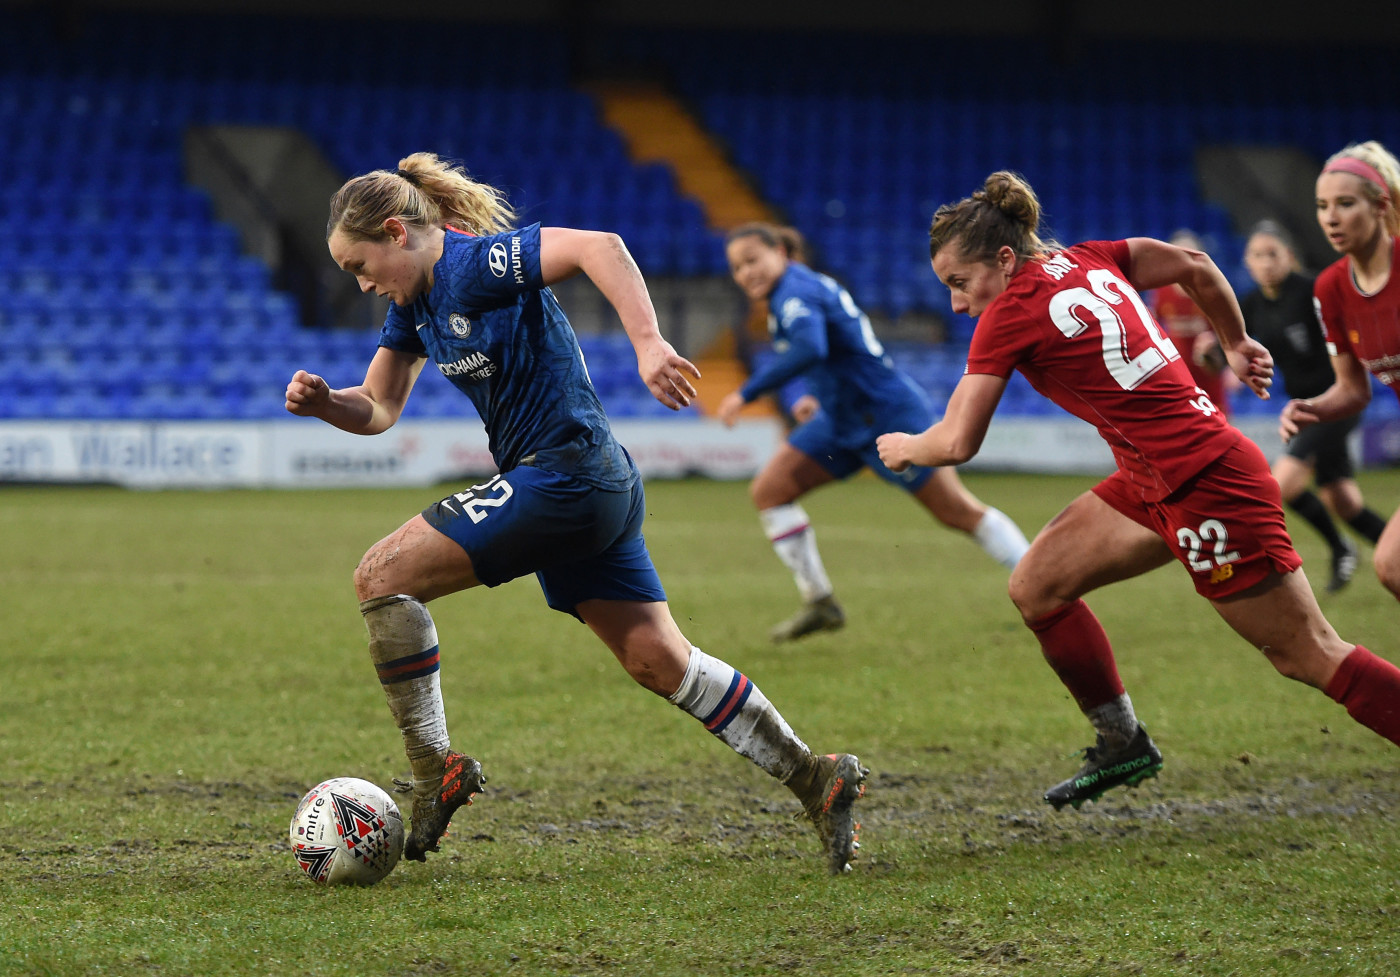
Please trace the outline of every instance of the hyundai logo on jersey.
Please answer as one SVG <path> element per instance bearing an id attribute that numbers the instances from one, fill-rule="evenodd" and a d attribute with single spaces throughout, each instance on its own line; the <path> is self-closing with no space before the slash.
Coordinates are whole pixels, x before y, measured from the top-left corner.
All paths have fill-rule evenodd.
<path id="1" fill-rule="evenodd" d="M 517 284 L 522 285 L 525 283 L 523 264 L 522 246 L 519 236 L 511 237 L 511 264 L 514 274 L 514 279 Z"/>
<path id="2" fill-rule="evenodd" d="M 490 269 L 495 277 L 502 278 L 506 275 L 508 266 L 506 249 L 503 243 L 498 242 L 491 245 L 489 250 L 488 261 Z"/>

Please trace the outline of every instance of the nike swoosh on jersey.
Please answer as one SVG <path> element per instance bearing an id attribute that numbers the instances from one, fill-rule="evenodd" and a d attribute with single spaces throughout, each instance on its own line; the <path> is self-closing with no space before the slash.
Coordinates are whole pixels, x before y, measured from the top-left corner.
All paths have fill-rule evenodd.
<path id="1" fill-rule="evenodd" d="M 415 325 L 415 330 L 421 330 L 426 327 L 429 323 L 426 321 L 420 322 Z"/>

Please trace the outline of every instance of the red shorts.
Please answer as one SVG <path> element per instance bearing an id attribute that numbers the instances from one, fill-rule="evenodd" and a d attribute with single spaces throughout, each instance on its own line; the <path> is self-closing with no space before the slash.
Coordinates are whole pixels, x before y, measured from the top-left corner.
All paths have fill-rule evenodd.
<path id="1" fill-rule="evenodd" d="M 1198 593 L 1211 599 L 1235 594 L 1267 579 L 1272 574 L 1290 573 L 1302 565 L 1288 535 L 1279 487 L 1261 450 L 1242 435 L 1236 444 L 1161 502 L 1148 503 L 1120 470 L 1093 488 L 1095 494 L 1116 510 L 1159 535 L 1191 573 Z"/>

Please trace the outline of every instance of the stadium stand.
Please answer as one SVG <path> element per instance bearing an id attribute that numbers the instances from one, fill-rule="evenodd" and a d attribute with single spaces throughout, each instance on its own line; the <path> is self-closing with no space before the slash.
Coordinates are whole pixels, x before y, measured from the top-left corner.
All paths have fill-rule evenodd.
<path id="1" fill-rule="evenodd" d="M 372 56 L 372 42 L 353 25 L 274 22 L 260 18 L 95 14 L 80 40 L 59 41 L 41 15 L 20 11 L 20 34 L 31 39 L 0 70 L 0 170 L 8 174 L 0 198 L 0 379 L 0 417 L 196 419 L 283 417 L 281 391 L 295 367 L 320 368 L 336 386 L 356 382 L 376 345 L 374 332 L 303 328 L 295 302 L 275 288 L 267 267 L 241 254 L 238 234 L 215 219 L 208 196 L 184 182 L 180 140 L 186 126 L 218 124 L 295 126 L 308 133 L 346 174 L 391 165 L 405 152 L 424 147 L 469 160 L 475 176 L 507 188 L 526 222 L 547 211 L 552 223 L 619 230 L 648 274 L 714 273 L 722 262 L 722 246 L 663 166 L 630 164 L 616 135 L 599 121 L 593 99 L 566 84 L 558 34 L 493 27 L 465 78 L 447 66 L 459 61 L 458 40 L 447 34 L 425 36 L 423 57 L 441 69 L 402 88 L 369 88 L 342 67 Z M 584 350 L 614 415 L 664 413 L 637 378 L 629 347 L 622 356 L 613 337 L 588 337 Z M 408 416 L 456 415 L 471 406 L 429 371 L 409 404 Z M 523 78 L 512 54 L 528 42 L 544 67 Z"/>
<path id="2" fill-rule="evenodd" d="M 618 61 L 666 65 L 682 91 L 766 197 L 808 236 L 821 266 L 843 280 L 864 307 L 896 318 L 909 311 L 933 312 L 948 324 L 951 343 L 965 346 L 974 322 L 952 312 L 947 293 L 928 267 L 926 227 L 936 205 L 969 194 L 995 168 L 1023 172 L 1039 191 L 1053 236 L 1064 242 L 1135 235 L 1167 236 L 1182 226 L 1196 230 L 1239 291 L 1253 287 L 1240 261 L 1244 243 L 1223 206 L 1204 200 L 1197 174 L 1197 150 L 1210 145 L 1293 146 L 1320 160 L 1351 140 L 1400 141 L 1400 107 L 1386 97 L 1400 73 L 1385 49 L 1317 50 L 1271 45 L 1094 41 L 1070 61 L 1056 56 L 1053 44 L 826 33 L 656 30 L 615 35 Z M 951 388 L 963 363 L 915 346 L 895 350 L 903 366 L 935 391 Z M 1274 413 L 1278 408 L 1242 392 L 1233 401 L 1236 413 Z M 1002 409 L 1042 410 L 1038 396 L 1019 397 L 1016 383 Z M 1375 414 L 1394 412 L 1394 397 L 1376 398 Z M 1359 96 L 1354 77 L 1372 80 L 1369 96 Z M 1340 63 L 1352 66 L 1346 74 L 1328 67 Z"/>
<path id="3" fill-rule="evenodd" d="M 180 139 L 188 125 L 286 125 L 304 131 L 346 174 L 390 165 L 404 152 L 421 147 L 468 160 L 474 175 L 507 189 L 524 219 L 619 231 L 648 275 L 723 275 L 721 241 L 663 164 L 634 164 L 590 97 L 570 78 L 567 38 L 555 28 L 470 25 L 470 42 L 453 30 L 422 32 L 412 83 L 370 85 L 356 69 L 376 57 L 377 37 L 354 22 L 93 12 L 77 37 L 64 37 L 35 9 L 12 13 L 13 44 L 0 74 L 0 418 L 258 418 L 282 416 L 281 389 L 296 366 L 321 368 L 336 386 L 356 381 L 375 344 L 373 331 L 305 328 L 296 304 L 261 263 L 243 254 L 237 232 L 216 219 L 208 196 L 184 182 Z M 1400 108 L 1384 102 L 1399 69 L 1381 56 L 1365 62 L 1376 104 L 1360 104 L 1315 50 L 1289 58 L 1287 76 L 1271 74 L 1279 50 L 1177 44 L 1169 76 L 1144 46 L 1098 41 L 1069 65 L 1032 46 L 1016 51 L 1014 70 L 988 70 L 1007 56 L 995 41 L 836 35 L 706 33 L 629 29 L 608 37 L 608 58 L 619 65 L 665 65 L 665 74 L 768 200 L 811 239 L 820 265 L 845 282 L 863 305 L 893 318 L 914 310 L 947 320 L 950 347 L 900 345 L 895 356 L 937 395 L 955 384 L 971 322 L 954 315 L 926 260 L 924 228 L 935 204 L 968 192 L 994 167 L 1018 168 L 1038 187 L 1060 240 L 1158 233 L 1188 225 L 1205 236 L 1238 285 L 1240 243 L 1223 208 L 1201 200 L 1193 168 L 1196 147 L 1221 141 L 1298 145 L 1319 157 L 1354 138 L 1400 138 Z M 624 336 L 583 336 L 592 375 L 615 415 L 665 414 L 640 385 Z M 409 406 L 414 416 L 456 415 L 471 408 L 429 372 Z M 1006 406 L 1041 410 L 1039 398 L 1012 395 Z"/>

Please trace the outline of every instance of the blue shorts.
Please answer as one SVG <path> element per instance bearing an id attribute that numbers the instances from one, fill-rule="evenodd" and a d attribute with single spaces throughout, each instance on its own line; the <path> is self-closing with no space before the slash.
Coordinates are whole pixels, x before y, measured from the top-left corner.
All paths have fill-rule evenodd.
<path id="1" fill-rule="evenodd" d="M 640 532 L 646 507 L 640 477 L 625 491 L 605 491 L 567 475 L 525 465 L 437 502 L 422 512 L 427 523 L 464 547 L 479 580 L 490 588 L 532 572 L 537 576 L 549 607 L 576 615 L 577 604 L 592 599 L 657 602 L 667 599 Z"/>
<path id="2" fill-rule="evenodd" d="M 791 432 L 787 443 L 811 458 L 836 479 L 844 479 L 867 467 L 883 479 L 912 493 L 921 488 L 933 476 L 933 467 L 913 466 L 896 474 L 880 461 L 875 439 L 882 434 L 892 432 L 920 433 L 930 426 L 934 419 L 922 410 L 909 410 L 882 415 L 868 427 L 868 438 L 853 445 L 850 440 L 838 438 L 831 416 L 824 410 L 818 412 L 807 422 Z"/>

